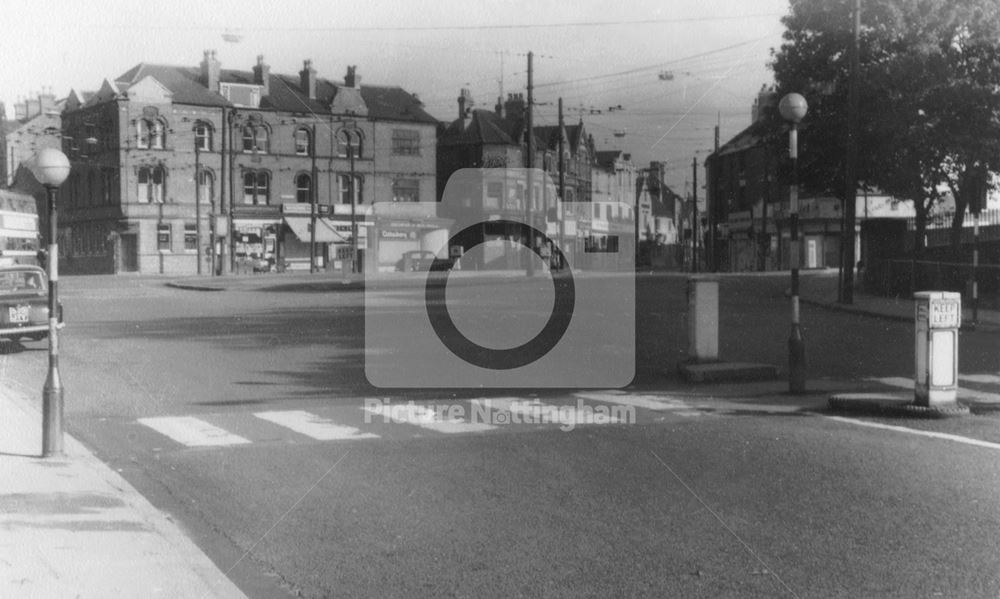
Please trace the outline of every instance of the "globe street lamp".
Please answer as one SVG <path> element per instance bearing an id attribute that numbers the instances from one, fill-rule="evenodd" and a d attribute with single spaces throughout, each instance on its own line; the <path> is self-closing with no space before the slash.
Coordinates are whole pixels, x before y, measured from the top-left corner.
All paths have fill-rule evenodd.
<path id="1" fill-rule="evenodd" d="M 47 193 L 49 230 L 47 265 L 49 284 L 48 307 L 49 341 L 49 366 L 48 373 L 43 389 L 43 403 L 42 458 L 63 454 L 62 420 L 63 416 L 63 388 L 58 368 L 58 255 L 57 232 L 57 208 L 56 204 L 58 187 L 65 181 L 70 172 L 70 163 L 66 155 L 57 149 L 46 148 L 39 151 L 36 155 L 31 169 L 35 177 L 45 188 Z"/>
<path id="2" fill-rule="evenodd" d="M 800 256 L 798 223 L 798 145 L 797 140 L 798 125 L 806 114 L 808 107 L 805 97 L 796 93 L 789 93 L 782 98 L 779 104 L 779 111 L 782 117 L 790 123 L 789 138 L 789 153 L 792 169 L 792 179 L 789 192 L 790 198 L 789 210 L 790 230 L 789 262 L 791 271 L 791 289 L 792 321 L 789 342 L 789 392 L 797 394 L 805 392 L 806 367 L 804 341 L 800 325 L 799 282 L 799 264 Z"/>

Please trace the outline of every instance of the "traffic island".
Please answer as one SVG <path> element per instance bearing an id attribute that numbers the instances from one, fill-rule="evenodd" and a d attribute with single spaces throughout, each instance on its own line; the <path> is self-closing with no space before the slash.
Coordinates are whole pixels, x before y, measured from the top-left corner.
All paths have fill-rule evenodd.
<path id="1" fill-rule="evenodd" d="M 944 418 L 968 415 L 972 412 L 968 407 L 957 402 L 952 403 L 929 405 L 919 405 L 913 400 L 913 396 L 905 393 L 844 393 L 831 395 L 828 400 L 828 405 L 831 411 L 875 416 L 922 418 Z"/>
<path id="2" fill-rule="evenodd" d="M 778 378 L 778 371 L 776 366 L 764 364 L 739 362 L 713 362 L 709 363 L 697 362 L 681 363 L 677 369 L 687 382 L 732 382 L 736 381 L 743 382 L 772 380 Z"/>
<path id="3" fill-rule="evenodd" d="M 777 367 L 765 364 L 738 362 L 726 362 L 719 359 L 719 336 L 718 323 L 719 281 L 718 277 L 705 275 L 688 278 L 688 325 L 689 359 L 678 366 L 679 373 L 687 382 L 745 382 L 770 380 L 778 378 Z"/>

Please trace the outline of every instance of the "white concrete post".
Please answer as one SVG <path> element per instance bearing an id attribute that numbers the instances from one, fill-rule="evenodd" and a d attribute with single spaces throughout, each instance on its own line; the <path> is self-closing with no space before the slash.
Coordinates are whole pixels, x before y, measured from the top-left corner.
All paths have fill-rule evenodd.
<path id="1" fill-rule="evenodd" d="M 688 322 L 689 356 L 692 361 L 699 362 L 709 362 L 718 361 L 719 355 L 718 343 L 719 329 L 718 325 L 719 281 L 717 277 L 705 276 L 688 278 Z"/>
<path id="2" fill-rule="evenodd" d="M 924 291 L 915 293 L 915 405 L 928 407 L 953 404 L 957 401 L 958 375 L 958 337 L 961 320 L 961 294 L 953 292 Z"/>

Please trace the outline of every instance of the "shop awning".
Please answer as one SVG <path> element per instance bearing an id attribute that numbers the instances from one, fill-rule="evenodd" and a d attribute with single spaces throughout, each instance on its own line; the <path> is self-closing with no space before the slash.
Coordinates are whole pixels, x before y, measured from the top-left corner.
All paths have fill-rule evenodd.
<path id="1" fill-rule="evenodd" d="M 329 226 L 322 218 L 316 218 L 316 230 L 315 241 L 318 243 L 345 243 L 349 241 L 349 236 L 342 235 Z M 284 220 L 301 242 L 308 243 L 312 241 L 310 229 L 311 218 L 307 216 L 297 217 L 286 216 Z"/>

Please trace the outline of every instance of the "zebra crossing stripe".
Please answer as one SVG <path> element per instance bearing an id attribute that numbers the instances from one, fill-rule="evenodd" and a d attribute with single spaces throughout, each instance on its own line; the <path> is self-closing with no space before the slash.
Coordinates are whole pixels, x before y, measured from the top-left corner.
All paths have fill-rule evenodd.
<path id="1" fill-rule="evenodd" d="M 675 398 L 650 395 L 632 395 L 608 392 L 581 392 L 574 395 L 579 398 L 591 401 L 598 401 L 646 409 L 656 411 L 670 411 L 678 415 L 687 416 L 700 416 L 702 413 L 683 401 Z"/>
<path id="2" fill-rule="evenodd" d="M 495 426 L 482 422 L 469 422 L 460 418 L 445 418 L 437 412 L 429 408 L 411 403 L 401 404 L 391 404 L 375 402 L 361 408 L 372 415 L 400 423 L 413 425 L 445 434 L 480 432 L 495 429 Z"/>
<path id="3" fill-rule="evenodd" d="M 290 411 L 270 411 L 253 413 L 255 417 L 271 422 L 317 440 L 324 440 L 366 439 L 379 438 L 377 434 L 364 432 L 357 428 L 339 424 L 305 411 L 294 410 Z"/>
<path id="4" fill-rule="evenodd" d="M 163 417 L 141 418 L 137 420 L 140 424 L 148 427 L 173 440 L 188 447 L 223 446 L 246 444 L 251 443 L 248 439 L 231 433 L 202 420 L 187 416 L 178 416 L 176 417 Z"/>
<path id="5" fill-rule="evenodd" d="M 493 410 L 503 410 L 517 416 L 520 423 L 549 424 L 557 424 L 571 427 L 582 424 L 600 424 L 617 423 L 622 421 L 619 417 L 599 410 L 586 410 L 576 406 L 556 405 L 547 404 L 536 399 L 530 400 L 520 400 L 512 398 L 484 398 L 472 400 L 474 404 Z"/>

